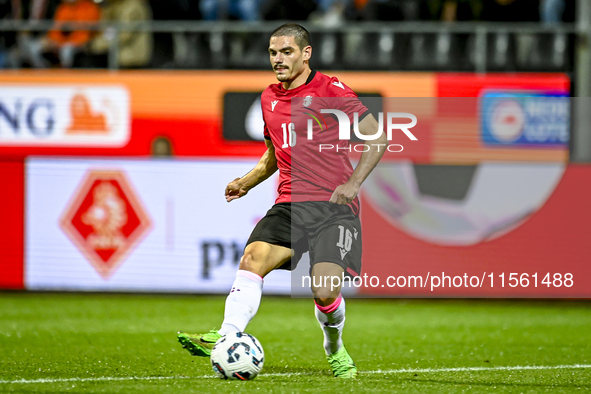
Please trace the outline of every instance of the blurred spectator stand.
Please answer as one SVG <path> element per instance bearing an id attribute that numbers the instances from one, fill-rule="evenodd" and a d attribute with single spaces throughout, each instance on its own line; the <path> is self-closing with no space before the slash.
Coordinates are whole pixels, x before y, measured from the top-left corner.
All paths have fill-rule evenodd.
<path id="1" fill-rule="evenodd" d="M 200 0 L 200 9 L 203 19 L 208 21 L 219 20 L 226 20 L 230 19 L 254 22 L 261 19 L 260 12 L 260 7 L 263 0 Z"/>
<path id="2" fill-rule="evenodd" d="M 72 67 L 75 55 L 79 52 L 86 52 L 88 44 L 95 32 L 83 29 L 80 25 L 100 22 L 100 10 L 98 5 L 90 0 L 62 0 L 55 13 L 53 29 L 48 32 L 46 36 L 36 39 L 29 36 L 23 36 L 20 43 L 22 56 L 34 67 L 43 68 L 50 66 L 53 60 L 57 60 L 62 67 L 67 68 Z"/>
<path id="3" fill-rule="evenodd" d="M 84 67 L 106 67 L 109 51 L 112 45 L 117 45 L 117 58 L 110 60 L 116 62 L 118 68 L 136 68 L 148 66 L 151 61 L 153 48 L 152 33 L 148 31 L 121 31 L 117 33 L 113 28 L 107 28 L 90 42 L 90 51 L 92 55 L 87 57 Z M 146 0 L 104 0 L 102 14 L 102 21 L 106 23 L 111 22 L 122 22 L 133 26 L 133 22 L 149 22 L 152 17 L 150 7 Z"/>
<path id="4" fill-rule="evenodd" d="M 60 0 L 0 0 L 0 6 L 2 15 L 0 18 L 11 18 L 16 21 L 24 21 L 29 27 L 36 27 L 40 22 L 51 18 L 55 13 L 56 9 L 60 3 Z M 22 30 L 17 34 L 14 32 L 3 34 L 1 39 L 7 51 L 7 62 L 2 65 L 5 67 L 17 68 L 22 66 L 22 62 L 26 57 L 26 52 L 27 44 L 32 37 L 40 37 L 37 31 Z"/>

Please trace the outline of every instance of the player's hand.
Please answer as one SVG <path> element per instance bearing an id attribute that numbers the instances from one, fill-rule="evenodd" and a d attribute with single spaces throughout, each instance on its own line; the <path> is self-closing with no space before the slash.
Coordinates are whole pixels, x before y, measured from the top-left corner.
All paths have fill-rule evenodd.
<path id="1" fill-rule="evenodd" d="M 247 194 L 248 190 L 240 181 L 241 178 L 237 178 L 230 182 L 227 186 L 225 190 L 225 195 L 227 203 L 232 201 L 239 198 Z"/>
<path id="2" fill-rule="evenodd" d="M 345 184 L 338 186 L 333 193 L 329 201 L 329 202 L 338 204 L 343 205 L 349 204 L 358 196 L 359 188 L 349 183 L 345 183 Z"/>

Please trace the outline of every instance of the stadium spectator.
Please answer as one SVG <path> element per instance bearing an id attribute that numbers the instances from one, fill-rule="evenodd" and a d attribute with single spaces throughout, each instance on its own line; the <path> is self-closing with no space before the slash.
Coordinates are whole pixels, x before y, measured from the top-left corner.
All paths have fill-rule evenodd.
<path id="1" fill-rule="evenodd" d="M 311 13 L 317 9 L 316 1 L 312 0 L 294 0 L 290 1 L 276 0 L 266 0 L 261 7 L 261 14 L 264 20 L 291 20 L 304 21 L 308 19 Z"/>
<path id="2" fill-rule="evenodd" d="M 122 31 L 118 33 L 118 38 L 115 37 L 116 33 L 111 29 L 107 29 L 94 38 L 90 44 L 90 52 L 94 55 L 102 56 L 106 57 L 113 42 L 117 38 L 118 52 L 117 63 L 119 67 L 128 68 L 147 66 L 151 61 L 153 45 L 151 32 L 143 31 Z M 102 20 L 106 22 L 143 22 L 151 20 L 151 10 L 146 0 L 105 0 L 102 15 Z"/>
<path id="3" fill-rule="evenodd" d="M 20 21 L 27 21 L 29 25 L 33 27 L 37 22 L 48 18 L 55 13 L 55 10 L 59 3 L 59 0 L 1 0 L 0 11 L 0 19 L 9 18 Z M 6 50 L 5 66 L 16 68 L 21 67 L 24 59 L 26 58 L 26 51 L 24 50 L 29 42 L 34 37 L 39 37 L 38 32 L 20 31 L 22 32 L 3 32 L 0 41 L 2 41 Z"/>
<path id="4" fill-rule="evenodd" d="M 162 136 L 158 136 L 152 140 L 151 148 L 151 152 L 152 156 L 157 157 L 170 157 L 174 155 L 173 150 L 172 143 L 168 137 Z"/>
<path id="5" fill-rule="evenodd" d="M 261 0 L 200 0 L 200 9 L 203 19 L 208 20 L 219 20 L 236 19 L 246 21 L 257 21 L 261 19 L 260 12 Z"/>
<path id="6" fill-rule="evenodd" d="M 7 34 L 4 31 L 0 38 L 0 68 L 4 68 L 8 66 L 9 51 L 10 47 L 14 44 L 14 34 Z M 13 12 L 12 5 L 10 0 L 0 0 L 0 20 L 9 19 L 13 19 Z"/>
<path id="7" fill-rule="evenodd" d="M 154 51 L 152 63 L 153 66 L 165 68 L 194 68 L 198 66 L 200 58 L 199 55 L 199 46 L 202 35 L 198 33 L 182 32 L 167 33 L 161 32 L 157 32 L 153 34 L 154 42 Z M 154 20 L 197 20 L 201 19 L 198 0 L 151 0 L 150 3 L 153 13 Z"/>
<path id="8" fill-rule="evenodd" d="M 439 20 L 448 22 L 457 21 L 466 21 L 479 20 L 483 5 L 481 0 L 425 0 L 421 2 L 421 19 L 434 20 Z"/>
<path id="9" fill-rule="evenodd" d="M 153 19 L 158 20 L 195 20 L 202 19 L 199 10 L 199 0 L 150 0 L 150 6 L 153 12 Z"/>
<path id="10" fill-rule="evenodd" d="M 353 7 L 353 0 L 313 0 L 316 4 L 316 10 L 310 14 L 308 20 L 313 23 L 325 27 L 341 26 L 346 21 L 348 14 Z"/>
<path id="11" fill-rule="evenodd" d="M 59 3 L 59 0 L 4 0 L 1 2 L 11 2 L 15 19 L 23 20 L 27 20 L 33 23 L 40 20 L 46 19 L 48 15 L 53 15 Z"/>
<path id="12" fill-rule="evenodd" d="M 39 39 L 24 39 L 22 42 L 25 55 L 34 67 L 42 68 L 50 65 L 44 55 L 50 57 L 57 56 L 62 67 L 67 68 L 72 67 L 76 53 L 86 51 L 88 43 L 94 34 L 92 31 L 82 29 L 76 26 L 77 23 L 89 23 L 98 22 L 100 18 L 100 9 L 92 0 L 63 0 L 57 8 L 54 17 L 54 28 L 49 31 L 47 35 Z"/>
<path id="13" fill-rule="evenodd" d="M 539 0 L 483 0 L 481 19 L 485 21 L 512 22 L 520 22 L 539 21 Z"/>
<path id="14" fill-rule="evenodd" d="M 540 0 L 540 18 L 542 22 L 549 24 L 554 24 L 562 22 L 563 15 L 566 7 L 565 0 Z"/>
<path id="15" fill-rule="evenodd" d="M 310 21 L 325 27 L 332 27 L 341 25 L 346 21 L 348 12 L 353 8 L 353 0 L 315 0 L 317 4 L 317 11 L 316 11 L 310 15 Z"/>
<path id="16" fill-rule="evenodd" d="M 424 6 L 422 2 L 418 0 L 355 0 L 354 4 L 356 11 L 361 17 L 358 19 L 368 20 L 389 21 L 418 20 L 420 17 L 420 9 Z"/>

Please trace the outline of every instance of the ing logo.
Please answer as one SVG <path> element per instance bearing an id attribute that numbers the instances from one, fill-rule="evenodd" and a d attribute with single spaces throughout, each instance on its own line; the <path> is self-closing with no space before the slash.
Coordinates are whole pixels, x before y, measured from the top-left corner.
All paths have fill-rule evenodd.
<path id="1" fill-rule="evenodd" d="M 0 86 L 0 145 L 21 146 L 90 146 L 95 147 L 124 146 L 130 138 L 130 100 L 129 93 L 125 87 L 105 85 L 65 85 L 35 86 L 25 84 L 21 85 Z"/>
<path id="2" fill-rule="evenodd" d="M 81 93 L 77 93 L 72 98 L 70 104 L 70 113 L 71 119 L 70 124 L 66 130 L 67 134 L 91 133 L 102 134 L 109 134 L 111 127 L 108 122 L 105 112 L 93 111 L 90 101 L 87 96 Z M 104 99 L 104 107 L 110 108 L 111 106 L 108 100 Z M 117 112 L 112 110 L 111 112 L 117 117 Z"/>

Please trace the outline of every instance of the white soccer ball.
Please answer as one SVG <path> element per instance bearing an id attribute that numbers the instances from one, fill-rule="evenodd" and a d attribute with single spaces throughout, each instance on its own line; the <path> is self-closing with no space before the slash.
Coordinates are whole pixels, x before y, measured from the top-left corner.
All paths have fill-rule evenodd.
<path id="1" fill-rule="evenodd" d="M 263 367 L 264 361 L 264 352 L 262 347 L 258 340 L 253 336 L 244 332 L 236 332 L 222 337 L 216 343 L 211 354 L 211 364 L 215 373 L 222 379 L 252 380 L 259 374 Z"/>

